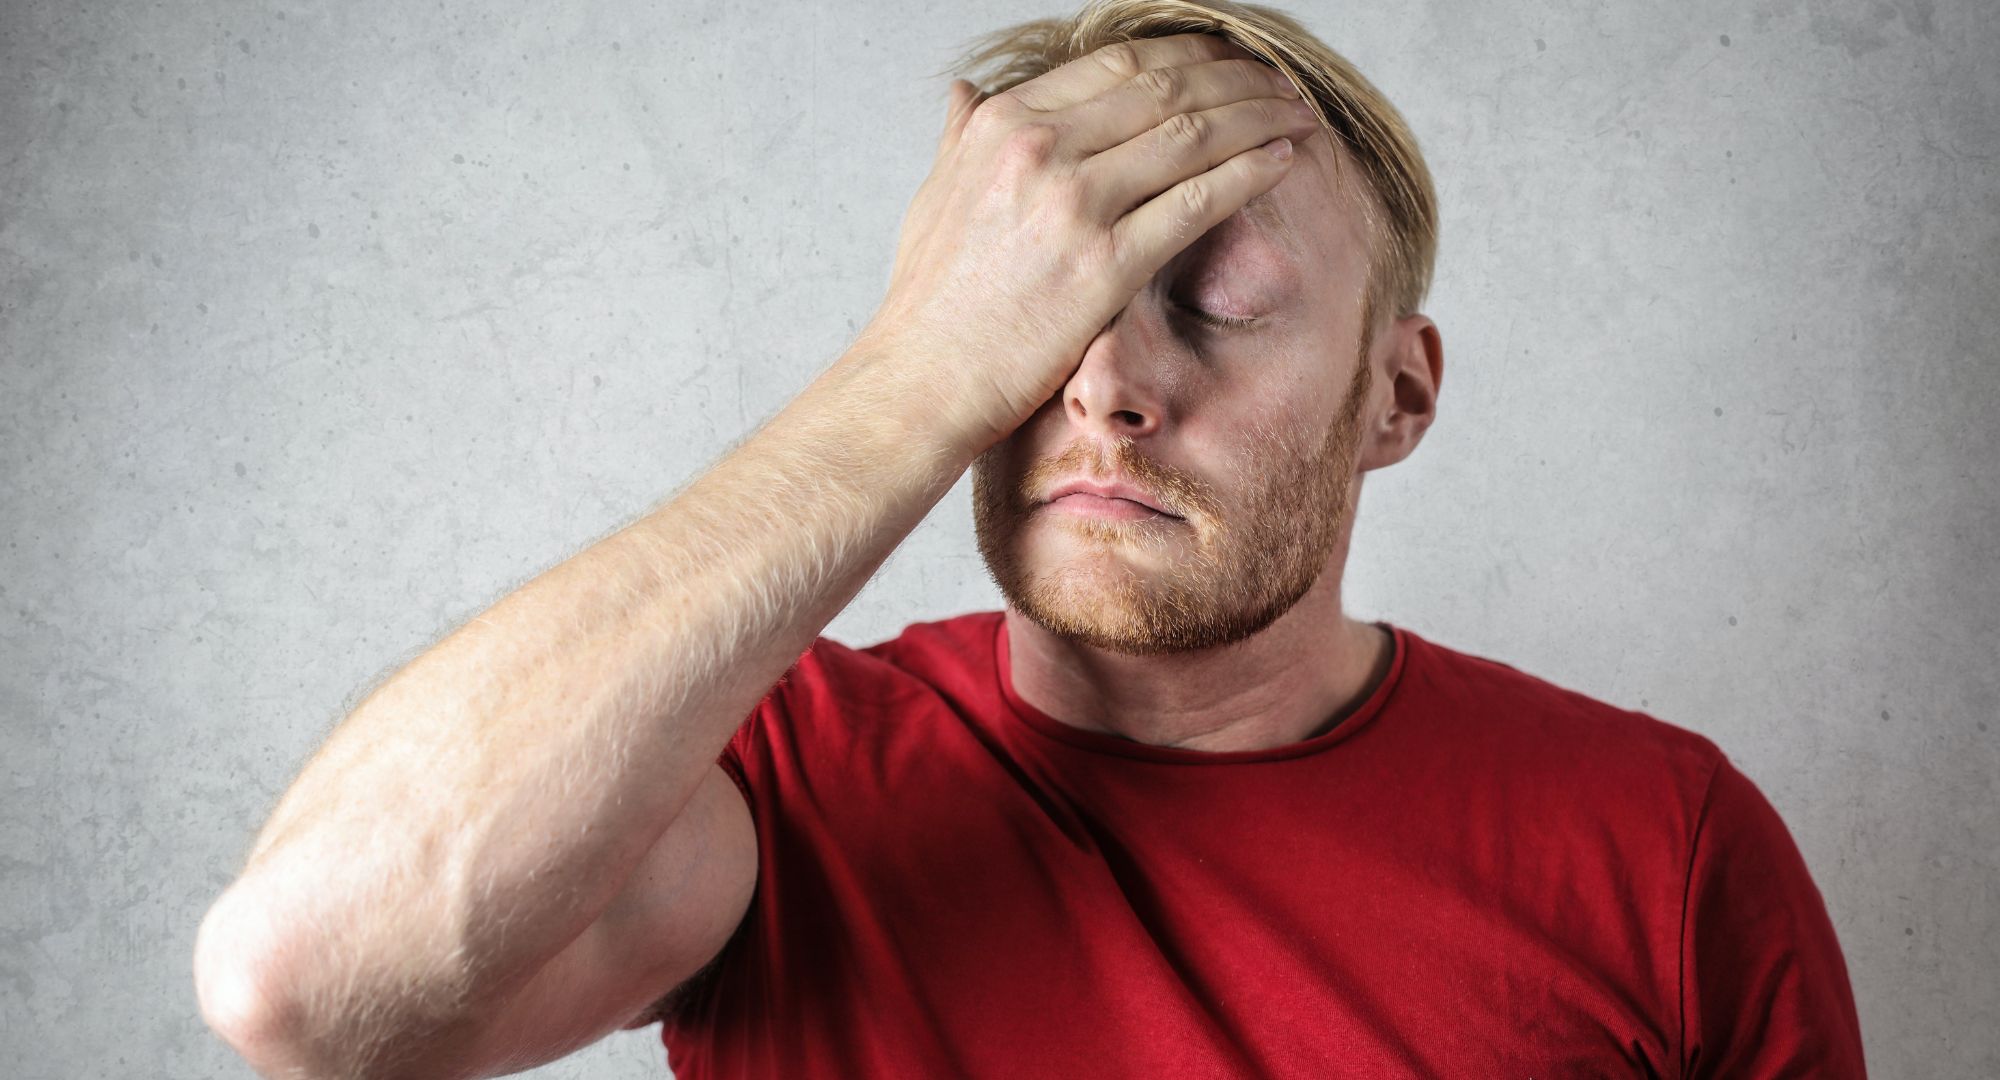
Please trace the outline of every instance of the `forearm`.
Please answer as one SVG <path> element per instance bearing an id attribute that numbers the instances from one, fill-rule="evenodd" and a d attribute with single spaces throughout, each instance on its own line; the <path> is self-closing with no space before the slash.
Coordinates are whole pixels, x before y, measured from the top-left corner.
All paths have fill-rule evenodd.
<path id="1" fill-rule="evenodd" d="M 340 725 L 283 798 L 225 901 L 272 921 L 260 948 L 284 974 L 282 1013 L 304 1042 L 339 1042 L 357 1009 L 407 1019 L 406 1030 L 447 1025 L 476 1012 L 535 971 L 598 917 L 682 806 L 746 714 L 964 471 L 979 447 L 956 433 L 936 402 L 858 348 L 842 358 L 737 450 L 659 509 L 543 574 L 476 617 L 383 684 Z"/>

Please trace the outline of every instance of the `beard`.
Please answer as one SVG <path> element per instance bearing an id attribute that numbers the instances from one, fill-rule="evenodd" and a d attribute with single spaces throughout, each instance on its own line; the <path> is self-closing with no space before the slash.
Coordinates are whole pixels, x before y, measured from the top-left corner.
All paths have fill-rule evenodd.
<path id="1" fill-rule="evenodd" d="M 1368 356 L 1371 335 L 1365 329 L 1359 360 L 1335 419 L 1313 448 L 1264 428 L 1253 431 L 1226 484 L 1212 485 L 1141 455 L 1130 438 L 1120 437 L 1108 445 L 1086 438 L 1033 467 L 1014 486 L 1005 483 L 997 444 L 974 462 L 973 497 L 976 538 L 989 573 L 1011 607 L 1054 636 L 1126 655 L 1155 655 L 1232 645 L 1264 629 L 1302 600 L 1323 573 L 1345 525 L 1361 433 L 1361 414 L 1372 379 Z M 1184 518 L 1119 519 L 1069 515 L 1037 507 L 1035 500 L 1056 480 L 1081 473 L 1095 478 L 1117 473 L 1156 496 L 1163 508 Z M 1064 534 L 1044 541 L 1076 550 L 1053 564 L 1028 564 L 1017 541 L 1033 514 L 1044 529 Z"/>

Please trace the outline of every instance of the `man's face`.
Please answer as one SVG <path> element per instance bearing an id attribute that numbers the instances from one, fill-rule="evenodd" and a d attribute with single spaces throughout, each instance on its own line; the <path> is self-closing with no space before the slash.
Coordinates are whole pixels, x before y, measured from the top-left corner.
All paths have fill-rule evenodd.
<path id="1" fill-rule="evenodd" d="M 1009 604 L 1050 633 L 1100 648 L 1137 655 L 1214 647 L 1256 634 L 1299 601 L 1325 571 L 1347 524 L 1372 382 L 1361 302 L 1368 262 L 1359 191 L 1336 192 L 1328 135 L 1297 146 L 1298 161 L 1264 200 L 1224 221 L 1167 264 L 1091 344 L 1062 392 L 973 464 L 975 529 L 982 556 Z M 1049 501 L 1073 480 L 1129 486 L 1163 515 L 1134 503 L 1082 494 Z M 1255 321 L 1237 329 L 1204 325 L 1190 310 Z M 1363 185 L 1351 158 L 1342 160 L 1350 189 Z"/>

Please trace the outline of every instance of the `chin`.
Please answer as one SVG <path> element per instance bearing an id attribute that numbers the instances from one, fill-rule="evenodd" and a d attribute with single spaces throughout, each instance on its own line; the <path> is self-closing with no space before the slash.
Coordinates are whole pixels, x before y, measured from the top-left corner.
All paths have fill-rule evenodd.
<path id="1" fill-rule="evenodd" d="M 1135 612 L 1158 605 L 1145 599 L 1168 590 L 1168 583 L 1185 575 L 1186 567 L 1173 538 L 1129 527 L 1132 523 L 1071 518 L 1066 520 L 1030 520 L 1007 541 L 1000 572 L 992 575 L 1010 597 L 1031 595 L 1041 598 L 1040 607 L 1057 606 L 1080 613 L 1124 609 Z M 988 558 L 989 571 L 995 568 L 995 559 Z"/>
<path id="2" fill-rule="evenodd" d="M 1236 643 L 1266 627 L 1298 598 L 1296 594 L 1239 607 L 1249 590 L 1229 583 L 1230 576 L 1197 559 L 1192 566 L 1150 556 L 1142 549 L 1067 535 L 1038 535 L 1040 528 L 1030 526 L 1006 547 L 1007 560 L 999 565 L 989 556 L 988 568 L 1011 608 L 1048 633 L 1080 645 L 1133 656 L 1149 656 L 1211 648 Z"/>
<path id="3" fill-rule="evenodd" d="M 1057 589 L 1076 594 L 1104 594 L 1108 602 L 1114 593 L 1127 593 L 1154 583 L 1166 570 L 1163 561 L 1153 554 L 1121 545 L 1063 537 L 1051 537 L 1025 542 L 1014 575 L 1022 589 Z"/>
<path id="4" fill-rule="evenodd" d="M 1057 637 L 1079 644 L 1128 655 L 1150 655 L 1171 651 L 1148 613 L 1155 607 L 1148 602 L 1146 590 L 1132 575 L 1100 574 L 1067 569 L 1031 577 L 1024 589 L 1007 597 L 1010 605 L 1030 621 Z"/>
<path id="5" fill-rule="evenodd" d="M 1177 519 L 1123 519 L 1092 517 L 1042 510 L 1031 514 L 1014 533 L 1024 564 L 1031 567 L 1081 559 L 1096 561 L 1108 559 L 1156 565 L 1166 560 L 1187 538 L 1190 523 Z"/>

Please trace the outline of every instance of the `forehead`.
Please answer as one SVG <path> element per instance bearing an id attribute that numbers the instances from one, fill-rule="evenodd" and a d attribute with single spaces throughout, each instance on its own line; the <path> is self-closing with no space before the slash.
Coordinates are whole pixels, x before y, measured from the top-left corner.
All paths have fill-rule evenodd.
<path id="1" fill-rule="evenodd" d="M 1310 272 L 1337 274 L 1352 271 L 1356 260 L 1364 273 L 1375 201 L 1368 193 L 1357 161 L 1332 132 L 1322 129 L 1318 136 L 1294 145 L 1295 162 L 1274 188 L 1255 197 L 1212 231 L 1224 234 L 1244 227 L 1267 239 L 1288 255 L 1288 261 Z M 1204 43 L 1217 48 L 1217 57 L 1264 61 L 1256 54 L 1217 34 Z"/>
<path id="2" fill-rule="evenodd" d="M 1285 253 L 1293 264 L 1309 272 L 1338 272 L 1358 256 L 1365 262 L 1368 231 L 1367 200 L 1359 192 L 1364 183 L 1353 157 L 1331 140 L 1329 133 L 1324 133 L 1299 147 L 1297 163 L 1275 187 L 1250 199 L 1218 232 L 1252 231 Z M 1332 161 L 1339 154 L 1338 171 Z"/>

